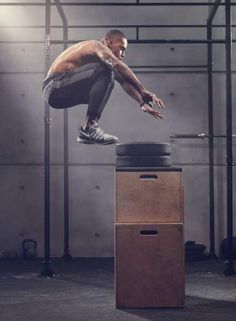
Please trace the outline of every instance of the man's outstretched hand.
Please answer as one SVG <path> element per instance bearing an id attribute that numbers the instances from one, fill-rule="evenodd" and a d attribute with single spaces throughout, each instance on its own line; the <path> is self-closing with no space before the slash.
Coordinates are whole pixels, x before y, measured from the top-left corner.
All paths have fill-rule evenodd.
<path id="1" fill-rule="evenodd" d="M 160 108 L 164 108 L 164 104 L 160 98 L 159 98 L 154 94 L 146 90 L 142 92 L 142 98 L 144 103 L 152 103 L 154 108 L 156 106 Z"/>
<path id="2" fill-rule="evenodd" d="M 157 119 L 162 119 L 165 117 L 163 116 L 162 116 L 160 112 L 153 108 L 150 103 L 145 103 L 145 104 L 141 106 L 143 107 L 141 107 L 144 112 L 148 112 L 149 114 L 153 116 Z"/>
<path id="3" fill-rule="evenodd" d="M 160 112 L 153 108 L 155 107 L 164 108 L 164 104 L 160 98 L 159 98 L 154 94 L 150 92 L 145 90 L 142 95 L 142 97 L 144 104 L 142 105 L 142 109 L 144 112 L 148 112 L 151 115 L 158 119 L 162 119 L 165 117 L 163 116 L 162 116 Z"/>

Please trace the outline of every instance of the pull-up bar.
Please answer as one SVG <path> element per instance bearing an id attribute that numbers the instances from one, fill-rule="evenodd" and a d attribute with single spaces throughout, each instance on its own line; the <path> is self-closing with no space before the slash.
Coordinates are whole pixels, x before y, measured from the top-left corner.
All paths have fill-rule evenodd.
<path id="1" fill-rule="evenodd" d="M 124 6 L 129 7 L 136 6 L 134 7 L 141 6 L 145 7 L 148 6 L 152 7 L 155 6 L 169 7 L 167 6 L 181 7 L 192 6 L 190 7 L 197 6 L 195 7 L 207 6 L 205 7 L 215 6 L 215 3 L 203 2 L 157 2 L 159 3 L 151 2 L 141 2 L 137 0 L 136 2 L 129 2 L 131 3 L 123 2 L 118 2 L 114 3 L 108 2 L 61 2 L 59 3 L 63 6 L 116 6 Z M 45 6 L 44 2 L 33 3 L 25 2 L 9 2 L 7 3 L 0 3 L 0 6 Z M 223 3 L 222 3 L 218 5 L 220 6 L 224 6 L 227 4 Z M 52 6 L 56 6 L 56 3 L 51 3 Z M 232 6 L 236 5 L 236 3 L 231 3 Z"/>
<path id="2" fill-rule="evenodd" d="M 221 39 L 209 40 L 196 40 L 180 39 L 176 39 L 168 40 L 164 39 L 154 40 L 156 39 L 148 40 L 144 40 L 140 39 L 134 40 L 136 39 L 131 39 L 127 41 L 131 44 L 206 44 L 210 43 L 215 44 L 225 44 L 225 40 Z M 31 40 L 26 41 L 22 40 L 16 41 L 6 40 L 2 40 L 4 41 L 0 41 L 0 43 L 5 43 L 26 44 L 42 44 L 45 42 L 43 41 L 29 41 Z M 77 39 L 75 40 L 52 40 L 51 39 L 50 44 L 74 44 L 86 40 L 84 39 Z M 232 40 L 233 44 L 234 42 L 235 44 L 236 40 Z"/>

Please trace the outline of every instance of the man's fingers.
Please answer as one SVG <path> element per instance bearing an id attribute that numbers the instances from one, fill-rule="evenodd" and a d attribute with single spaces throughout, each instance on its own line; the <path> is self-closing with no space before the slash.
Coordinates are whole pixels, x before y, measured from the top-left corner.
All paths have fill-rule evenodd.
<path id="1" fill-rule="evenodd" d="M 164 108 L 164 104 L 163 101 L 156 96 L 155 97 L 154 95 L 153 100 L 154 105 L 158 106 L 160 108 Z"/>
<path id="2" fill-rule="evenodd" d="M 142 106 L 142 110 L 145 112 L 147 112 L 153 116 L 158 119 L 162 119 L 165 117 L 162 115 L 152 107 L 148 104 L 146 106 Z"/>
<path id="3" fill-rule="evenodd" d="M 163 100 L 157 99 L 156 103 L 158 106 L 158 107 L 163 109 L 164 107 L 164 105 L 162 101 Z"/>
<path id="4" fill-rule="evenodd" d="M 163 119 L 164 117 L 164 116 L 157 112 L 152 113 L 153 116 L 158 119 Z"/>
<path id="5" fill-rule="evenodd" d="M 165 117 L 161 115 L 156 115 L 155 118 L 159 119 L 163 119 Z"/>
<path id="6" fill-rule="evenodd" d="M 159 101 L 159 106 L 162 108 L 164 108 L 164 104 L 162 100 L 160 98 Z"/>

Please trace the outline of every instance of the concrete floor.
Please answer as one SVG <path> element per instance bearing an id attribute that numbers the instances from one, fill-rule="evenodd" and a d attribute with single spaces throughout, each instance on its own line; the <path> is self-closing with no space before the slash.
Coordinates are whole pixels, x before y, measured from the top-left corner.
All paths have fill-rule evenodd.
<path id="1" fill-rule="evenodd" d="M 0 260 L 0 321 L 114 321 L 139 321 L 143 320 L 158 321 L 203 321 L 207 320 L 216 321 L 236 321 L 236 277 L 225 277 L 222 273 L 225 269 L 223 260 L 211 260 L 196 262 L 190 262 L 186 264 L 186 304 L 184 309 L 133 309 L 119 310 L 114 307 L 114 276 L 112 259 L 78 259 L 71 262 L 64 262 L 60 260 L 54 260 L 51 265 L 58 278 L 46 279 L 36 277 L 44 269 L 40 260 L 27 261 L 18 259 L 13 261 Z"/>

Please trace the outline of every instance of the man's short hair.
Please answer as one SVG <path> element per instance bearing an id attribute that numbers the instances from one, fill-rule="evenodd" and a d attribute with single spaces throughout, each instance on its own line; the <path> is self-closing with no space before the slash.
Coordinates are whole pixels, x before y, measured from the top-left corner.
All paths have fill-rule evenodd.
<path id="1" fill-rule="evenodd" d="M 121 38 L 126 38 L 125 34 L 121 31 L 117 29 L 113 29 L 106 33 L 105 37 L 108 38 L 120 37 Z"/>

